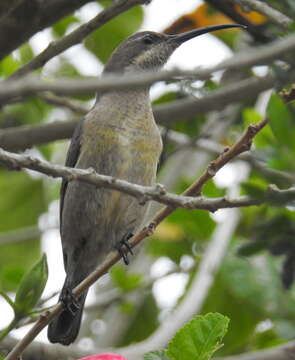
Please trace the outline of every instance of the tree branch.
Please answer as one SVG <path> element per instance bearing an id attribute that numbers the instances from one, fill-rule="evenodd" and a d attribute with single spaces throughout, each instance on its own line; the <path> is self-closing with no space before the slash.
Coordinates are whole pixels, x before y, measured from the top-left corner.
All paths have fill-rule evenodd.
<path id="1" fill-rule="evenodd" d="M 168 193 L 162 185 L 158 184 L 154 186 L 144 186 L 117 179 L 109 176 L 98 174 L 92 169 L 87 170 L 67 167 L 46 162 L 30 156 L 11 153 L 7 152 L 0 148 L 0 161 L 6 164 L 9 168 L 14 169 L 26 168 L 40 172 L 53 177 L 61 177 L 69 181 L 77 180 L 91 184 L 99 188 L 103 187 L 121 191 L 138 199 L 140 203 L 145 203 L 146 201 L 153 200 L 172 207 L 179 208 L 208 210 L 213 212 L 220 208 L 238 207 L 245 206 L 250 206 L 259 204 L 255 199 L 251 199 L 247 197 L 243 197 L 231 200 L 225 197 L 208 199 L 201 197 L 185 196 Z"/>
<path id="2" fill-rule="evenodd" d="M 24 66 L 16 71 L 10 78 L 10 79 L 19 77 L 24 75 L 43 66 L 45 64 L 51 59 L 56 56 L 73 46 L 79 43 L 84 39 L 92 32 L 96 30 L 105 24 L 112 19 L 136 5 L 143 4 L 147 2 L 147 0 L 119 0 L 117 1 L 113 1 L 111 5 L 107 8 L 99 13 L 98 15 L 88 22 L 82 25 L 70 33 L 59 40 L 50 43 L 46 49 Z"/>
<path id="3" fill-rule="evenodd" d="M 137 198 L 141 204 L 147 201 L 153 200 L 165 205 L 175 208 L 183 208 L 191 210 L 195 209 L 206 210 L 213 212 L 223 208 L 231 208 L 262 205 L 263 203 L 270 202 L 274 205 L 284 205 L 294 200 L 295 196 L 295 186 L 285 190 L 280 190 L 274 185 L 270 185 L 266 191 L 262 193 L 259 199 L 255 199 L 247 196 L 242 196 L 234 199 L 230 199 L 226 197 L 216 198 L 205 198 L 199 195 L 196 189 L 192 189 L 192 194 L 178 195 L 171 193 L 167 193 L 163 185 L 157 184 L 154 186 L 143 186 L 97 173 L 92 169 L 83 169 L 71 168 L 46 162 L 30 156 L 11 153 L 7 152 L 0 148 L 0 160 L 11 168 L 14 169 L 26 168 L 40 172 L 53 177 L 61 177 L 70 181 L 81 181 L 93 185 L 98 188 L 103 187 L 117 190 Z M 213 177 L 218 170 L 222 160 L 221 159 L 228 150 L 226 149 L 219 159 L 216 166 L 216 161 L 211 162 L 207 171 L 199 181 L 207 182 L 210 176 Z M 231 155 L 235 158 L 239 153 Z"/>
<path id="4" fill-rule="evenodd" d="M 9 36 L 0 36 L 0 59 L 2 59 L 26 41 L 36 33 L 52 25 L 63 17 L 71 13 L 82 6 L 91 1 L 92 0 L 53 0 L 49 1 L 23 0 L 15 0 L 11 1 L 5 0 L 1 0 L 0 5 L 0 34 L 9 34 Z"/>
<path id="5" fill-rule="evenodd" d="M 136 360 L 142 357 L 144 353 L 165 347 L 167 343 L 179 329 L 197 313 L 201 310 L 203 303 L 214 280 L 216 274 L 226 253 L 226 249 L 239 222 L 240 216 L 236 209 L 230 209 L 227 220 L 217 226 L 212 236 L 212 239 L 207 246 L 195 276 L 184 299 L 170 316 L 162 322 L 159 328 L 148 338 L 139 343 L 115 350 L 125 356 L 130 360 Z"/>
<path id="6" fill-rule="evenodd" d="M 291 35 L 287 37 L 256 49 L 247 50 L 247 52 L 242 52 L 229 59 L 224 61 L 217 65 L 207 69 L 200 69 L 192 71 L 182 71 L 178 70 L 155 72 L 148 72 L 135 74 L 121 75 L 107 75 L 98 79 L 61 79 L 51 83 L 28 77 L 13 81 L 5 82 L 5 86 L 0 91 L 0 99 L 4 100 L 14 96 L 27 96 L 38 92 L 51 91 L 59 94 L 68 95 L 103 90 L 123 89 L 131 87 L 133 88 L 150 85 L 157 81 L 161 81 L 170 80 L 176 76 L 189 77 L 195 79 L 207 79 L 215 72 L 222 70 L 229 70 L 246 68 L 256 65 L 264 65 L 276 59 L 281 58 L 286 54 L 290 53 L 295 50 L 295 35 Z M 107 16 L 103 17 L 100 12 L 99 17 L 100 21 L 96 20 L 95 23 L 109 20 L 110 15 L 114 16 L 114 12 L 109 8 L 104 11 L 111 13 Z M 50 46 L 51 52 L 55 49 L 59 49 L 64 45 L 57 42 L 54 45 Z M 21 68 L 12 77 L 16 77 L 26 74 Z M 128 2 L 129 6 L 133 3 L 139 3 L 145 0 L 132 0 L 132 2 Z M 123 10 L 119 8 L 116 13 Z M 124 4 L 127 1 L 121 0 Z M 35 61 L 38 57 L 31 61 Z"/>
<path id="7" fill-rule="evenodd" d="M 192 71 L 182 71 L 178 70 L 133 74 L 129 74 L 124 76 L 112 75 L 102 77 L 99 79 L 63 79 L 57 80 L 53 83 L 46 82 L 33 78 L 28 77 L 13 81 L 6 82 L 4 88 L 0 90 L 0 99 L 4 99 L 15 96 L 21 96 L 30 95 L 37 92 L 50 91 L 60 94 L 67 95 L 103 90 L 122 89 L 131 87 L 135 88 L 145 85 L 150 85 L 157 81 L 171 80 L 174 76 L 188 76 L 197 79 L 207 79 L 213 73 L 217 71 L 224 70 L 240 69 L 257 65 L 266 64 L 278 58 L 282 58 L 286 54 L 295 50 L 295 35 L 291 35 L 281 40 L 278 40 L 268 45 L 262 46 L 258 49 L 247 50 L 247 52 L 243 52 L 234 56 L 228 60 L 226 60 L 217 65 L 207 69 Z M 52 52 L 63 47 L 57 42 L 48 49 Z M 28 71 L 23 72 L 21 67 L 13 76 L 13 78 L 23 75 Z M 137 3 L 144 0 L 131 0 Z M 37 57 L 31 61 L 37 61 Z M 128 2 L 130 7 L 132 2 Z M 113 16 L 113 11 L 109 11 Z M 106 20 L 101 16 L 104 21 Z"/>
<path id="8" fill-rule="evenodd" d="M 255 0 L 239 0 L 240 3 L 245 5 L 254 10 L 264 15 L 269 18 L 272 22 L 285 29 L 285 30 L 289 28 L 292 22 L 292 19 L 287 16 L 283 14 L 279 11 L 269 6 L 266 2 Z"/>
<path id="9" fill-rule="evenodd" d="M 247 31 L 253 38 L 257 42 L 264 43 L 269 42 L 273 40 L 273 36 L 264 31 L 255 24 L 250 20 L 237 11 L 233 6 L 233 1 L 229 0 L 225 1 L 215 0 L 204 0 L 209 4 L 222 13 L 237 23 L 247 26 Z"/>
<path id="10" fill-rule="evenodd" d="M 7 231 L 8 232 L 0 232 L 0 245 L 11 243 L 21 242 L 21 241 L 34 238 L 39 237 L 42 233 L 38 226 L 30 226 L 19 229 Z"/>
<path id="11" fill-rule="evenodd" d="M 24 353 L 24 360 L 40 360 L 41 355 L 42 359 L 51 360 L 59 360 L 71 357 L 76 359 L 91 354 L 86 354 L 85 351 L 81 351 L 77 346 L 73 345 L 70 347 L 53 346 L 36 341 L 34 341 Z M 213 360 L 294 360 L 295 346 L 295 341 L 290 341 L 288 343 L 270 348 L 264 349 L 258 351 L 245 353 L 221 358 L 213 358 Z M 2 341 L 1 346 L 2 348 L 11 350 L 19 341 L 11 337 L 8 337 Z M 117 351 L 117 349 L 112 349 L 113 353 Z M 129 347 L 126 347 L 127 352 Z M 100 350 L 105 352 L 105 349 Z"/>
<path id="12" fill-rule="evenodd" d="M 271 181 L 279 181 L 291 187 L 295 182 L 295 174 L 290 172 L 277 170 L 267 167 L 266 163 L 258 159 L 253 152 L 248 152 L 242 154 L 235 158 L 237 160 L 242 160 L 248 163 L 252 168 L 256 170 L 264 176 Z M 171 130 L 169 130 L 166 136 L 169 142 L 170 142 L 174 145 L 178 146 L 178 151 L 185 148 L 194 148 L 203 150 L 216 156 L 223 151 L 224 147 L 216 142 L 211 140 L 201 138 L 195 141 L 192 141 L 192 138 L 185 134 Z"/>
<path id="13" fill-rule="evenodd" d="M 292 341 L 285 344 L 275 347 L 254 352 L 250 352 L 248 353 L 231 356 L 223 358 L 217 358 L 214 360 L 294 360 L 295 348 L 295 341 Z"/>
<path id="14" fill-rule="evenodd" d="M 211 162 L 204 174 L 182 194 L 186 196 L 198 196 L 202 189 L 203 185 L 215 175 L 217 171 L 236 156 L 250 149 L 252 138 L 268 123 L 264 120 L 254 125 L 250 125 L 238 141 L 230 148 L 219 156 L 215 161 Z M 5 360 L 17 360 L 22 353 L 26 348 L 35 338 L 44 327 L 56 316 L 63 311 L 63 305 L 60 301 L 51 311 L 47 311 L 41 315 L 39 319 L 31 329 L 6 357 Z M 103 275 L 108 272 L 111 267 L 121 259 L 121 256 L 116 252 L 111 252 L 105 261 L 93 272 L 82 281 L 73 291 L 74 296 L 79 296 Z M 173 207 L 165 207 L 159 211 L 149 224 L 141 230 L 131 239 L 130 244 L 131 248 L 136 246 L 153 233 L 154 229 L 167 217 L 175 210 Z"/>
<path id="15" fill-rule="evenodd" d="M 229 85 L 212 92 L 203 98 L 199 99 L 190 99 L 179 100 L 169 104 L 155 106 L 153 110 L 155 119 L 158 124 L 162 124 L 168 126 L 181 119 L 185 120 L 201 114 L 221 109 L 226 105 L 244 100 L 270 88 L 274 85 L 275 81 L 274 76 L 267 76 L 262 78 L 258 78 L 254 77 L 249 79 L 243 80 L 238 83 Z M 68 121 L 66 122 L 56 122 L 48 124 L 44 124 L 29 126 L 14 127 L 3 130 L 0 130 L 0 143 L 1 147 L 7 150 L 21 150 L 52 141 L 69 138 L 72 134 L 77 123 L 76 121 Z"/>
<path id="16" fill-rule="evenodd" d="M 77 100 L 73 101 L 67 98 L 63 98 L 50 93 L 43 93 L 38 95 L 38 97 L 48 104 L 66 108 L 72 111 L 83 115 L 86 114 L 87 110 L 85 106 L 82 102 L 78 102 Z"/>
<path id="17" fill-rule="evenodd" d="M 272 87 L 276 80 L 271 76 L 260 78 L 251 78 L 226 86 L 221 89 L 212 92 L 203 98 L 199 99 L 191 99 L 178 100 L 171 104 L 162 105 L 154 107 L 154 113 L 157 123 L 165 125 L 169 125 L 181 119 L 187 114 L 186 119 L 210 111 L 219 110 L 230 103 L 242 101 L 250 96 L 255 96 L 259 93 Z M 189 76 L 193 75 L 200 78 L 208 78 L 213 72 L 224 69 L 238 69 L 244 66 L 246 67 L 267 62 L 295 49 L 295 36 L 293 35 L 284 39 L 260 48 L 260 50 L 252 51 L 248 51 L 247 54 L 239 54 L 211 68 L 192 72 L 177 72 L 177 71 L 154 74 L 147 74 L 142 77 L 137 76 L 128 80 L 121 78 L 119 83 L 117 78 L 108 78 L 96 80 L 86 81 L 85 86 L 92 89 L 96 89 L 106 87 L 113 88 L 117 83 L 118 88 L 128 86 L 134 85 L 138 86 L 162 79 L 170 79 L 173 74 L 180 74 Z M 72 135 L 76 122 L 72 121 L 11 128 L 4 130 L 0 130 L 0 145 L 7 150 L 12 150 L 25 149 L 37 145 L 60 139 L 65 139 Z M 5 84 L 2 91 L 2 100 L 7 97 L 8 86 L 10 86 L 11 96 L 21 92 L 27 93 L 31 91 L 30 86 L 30 81 L 36 84 L 36 79 L 31 79 L 27 84 L 27 80 L 17 80 Z M 37 85 L 45 91 L 49 89 L 54 89 L 48 84 L 37 81 Z M 56 90 L 60 91 L 59 85 L 62 87 L 66 85 L 55 82 Z M 73 82 L 68 82 L 67 88 L 73 86 Z M 290 80 L 294 79 L 294 75 L 290 75 Z M 81 85 L 80 79 L 77 86 Z"/>

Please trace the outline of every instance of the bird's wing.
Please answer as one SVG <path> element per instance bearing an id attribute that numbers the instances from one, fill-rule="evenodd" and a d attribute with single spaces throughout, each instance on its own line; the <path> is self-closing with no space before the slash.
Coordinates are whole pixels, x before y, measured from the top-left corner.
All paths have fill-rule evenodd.
<path id="1" fill-rule="evenodd" d="M 83 120 L 80 120 L 77 125 L 74 131 L 68 151 L 66 159 L 65 165 L 69 167 L 75 167 L 76 164 L 79 157 L 81 144 L 80 146 L 80 144 L 82 131 Z M 60 226 L 61 228 L 62 220 L 62 215 L 64 199 L 67 188 L 68 181 L 64 179 L 62 181 L 60 193 Z"/>

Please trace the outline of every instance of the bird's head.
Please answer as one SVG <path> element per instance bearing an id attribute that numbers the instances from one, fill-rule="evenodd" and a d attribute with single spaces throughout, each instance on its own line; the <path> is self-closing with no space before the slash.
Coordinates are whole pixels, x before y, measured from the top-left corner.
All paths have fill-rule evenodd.
<path id="1" fill-rule="evenodd" d="M 115 50 L 106 65 L 104 72 L 114 72 L 121 73 L 131 71 L 151 71 L 160 69 L 167 61 L 176 48 L 185 42 L 193 38 L 206 33 L 218 30 L 230 28 L 243 27 L 242 25 L 234 24 L 226 24 L 224 25 L 217 25 L 199 28 L 188 32 L 172 35 L 148 31 L 140 32 L 134 34 L 121 43 Z"/>

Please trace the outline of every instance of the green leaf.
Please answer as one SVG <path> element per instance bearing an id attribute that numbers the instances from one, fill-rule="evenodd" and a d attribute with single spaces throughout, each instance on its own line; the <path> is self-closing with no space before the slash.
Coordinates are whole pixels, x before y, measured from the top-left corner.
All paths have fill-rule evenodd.
<path id="1" fill-rule="evenodd" d="M 257 350 L 278 346 L 286 342 L 286 340 L 285 340 L 278 335 L 274 328 L 273 328 L 263 331 L 259 332 L 258 331 L 253 340 L 253 346 L 255 350 Z"/>
<path id="2" fill-rule="evenodd" d="M 173 261 L 178 264 L 180 262 L 182 255 L 192 254 L 192 243 L 185 239 L 180 241 L 164 241 L 159 239 L 154 235 L 145 245 L 148 253 L 155 257 L 160 257 L 164 256 L 168 257 Z"/>
<path id="3" fill-rule="evenodd" d="M 133 302 L 129 301 L 123 301 L 120 305 L 120 310 L 124 313 L 128 314 L 132 314 L 134 312 L 135 308 L 135 306 Z"/>
<path id="4" fill-rule="evenodd" d="M 174 337 L 169 343 L 167 349 L 167 354 L 171 359 L 178 360 L 206 360 L 210 359 L 214 352 L 222 346 L 221 342 L 228 329 L 229 320 L 230 319 L 218 313 L 209 313 L 203 316 L 197 316 L 176 333 Z"/>
<path id="5" fill-rule="evenodd" d="M 15 312 L 17 316 L 22 316 L 29 313 L 34 307 L 40 299 L 48 279 L 48 268 L 47 261 L 45 253 L 38 263 L 23 277 L 21 282 L 17 290 L 15 300 Z"/>
<path id="6" fill-rule="evenodd" d="M 34 57 L 34 53 L 31 47 L 27 42 L 26 44 L 22 45 L 19 50 L 20 58 L 21 63 L 24 64 L 28 63 Z"/>
<path id="7" fill-rule="evenodd" d="M 274 135 L 277 139 L 279 143 L 285 147 L 287 147 L 295 152 L 295 130 L 294 126 L 295 124 L 292 115 L 287 107 L 284 103 L 282 99 L 276 94 L 272 94 L 272 95 L 268 104 L 267 113 L 270 125 Z"/>
<path id="8" fill-rule="evenodd" d="M 67 61 L 67 59 L 61 57 L 59 66 L 55 69 L 54 76 L 59 77 L 81 78 L 82 76 L 78 69 L 72 64 Z"/>
<path id="9" fill-rule="evenodd" d="M 5 240 L 5 233 L 12 231 L 24 231 L 25 234 L 28 227 L 36 226 L 40 215 L 46 211 L 47 205 L 44 194 L 43 180 L 38 179 L 34 179 L 25 172 L 3 171 L 0 171 L 0 191 L 1 195 L 0 208 L 0 229 L 1 235 Z M 0 289 L 7 292 L 15 290 L 25 272 L 40 258 L 40 246 L 39 237 L 32 236 L 23 241 L 13 242 L 8 241 L 0 245 Z"/>
<path id="10" fill-rule="evenodd" d="M 69 26 L 75 23 L 79 23 L 79 19 L 76 16 L 70 15 L 66 17 L 65 17 L 56 23 L 52 28 L 52 32 L 56 37 L 60 37 L 64 36 Z"/>
<path id="11" fill-rule="evenodd" d="M 268 126 L 263 129 L 263 131 L 259 132 L 254 138 L 255 149 L 263 149 L 267 146 L 273 147 L 275 141 L 274 136 L 269 126 Z M 261 114 L 257 112 L 254 108 L 250 108 L 245 108 L 242 113 L 245 127 L 246 126 L 259 122 L 262 118 Z"/>
<path id="12" fill-rule="evenodd" d="M 6 57 L 0 62 L 0 75 L 6 77 L 10 76 L 13 73 L 20 67 L 20 63 L 11 55 Z"/>
<path id="13" fill-rule="evenodd" d="M 255 123 L 256 123 L 262 120 L 262 116 L 253 108 L 245 108 L 243 111 L 243 116 L 245 123 L 245 125 L 249 125 Z"/>
<path id="14" fill-rule="evenodd" d="M 47 104 L 37 98 L 29 98 L 21 104 L 12 105 L 7 109 L 6 114 L 16 119 L 17 125 L 21 125 L 36 124 L 45 121 L 47 115 L 51 107 Z"/>
<path id="15" fill-rule="evenodd" d="M 267 249 L 269 245 L 270 240 L 266 238 L 264 241 L 250 241 L 247 243 L 240 246 L 237 251 L 237 254 L 241 256 L 250 256 L 256 254 L 261 251 Z"/>
<path id="16" fill-rule="evenodd" d="M 111 273 L 111 277 L 115 285 L 119 287 L 123 292 L 128 292 L 133 290 L 137 288 L 141 285 L 142 280 L 142 276 L 139 274 L 131 273 L 127 273 L 126 268 L 120 265 L 117 265 L 112 268 Z"/>
<path id="17" fill-rule="evenodd" d="M 148 353 L 144 355 L 144 360 L 169 360 L 166 355 L 166 350 L 161 350 L 157 351 L 153 351 Z"/>
<path id="18" fill-rule="evenodd" d="M 217 187 L 214 181 L 213 180 L 209 180 L 203 187 L 202 191 L 202 195 L 206 196 L 207 197 L 221 197 L 225 195 L 225 190 L 226 189 Z"/>
<path id="19" fill-rule="evenodd" d="M 180 225 L 183 229 L 187 236 L 193 238 L 194 241 L 198 240 L 203 241 L 208 239 L 212 233 L 215 227 L 216 223 L 212 219 L 207 211 L 198 210 L 196 211 L 188 211 L 184 209 L 180 209 L 170 215 L 169 222 L 175 223 Z"/>
<path id="20" fill-rule="evenodd" d="M 244 182 L 241 186 L 246 193 L 255 199 L 261 199 L 261 200 L 265 198 L 265 188 L 262 187 L 257 184 L 256 184 L 249 182 Z"/>
<path id="21" fill-rule="evenodd" d="M 105 63 L 115 48 L 125 39 L 130 35 L 138 30 L 143 20 L 143 11 L 141 7 L 138 6 L 131 9 L 127 12 L 117 17 L 89 36 L 87 38 L 85 41 L 85 45 L 87 49 L 95 55 L 100 60 Z"/>

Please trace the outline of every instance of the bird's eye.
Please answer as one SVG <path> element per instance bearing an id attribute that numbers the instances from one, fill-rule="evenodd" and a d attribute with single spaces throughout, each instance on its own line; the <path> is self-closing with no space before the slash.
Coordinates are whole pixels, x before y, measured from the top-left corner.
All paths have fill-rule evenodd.
<path id="1" fill-rule="evenodd" d="M 146 36 L 143 40 L 144 43 L 147 44 L 152 44 L 154 40 L 153 37 L 149 36 Z"/>

